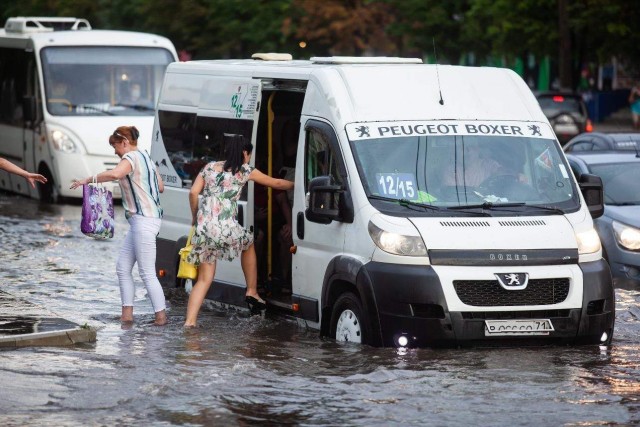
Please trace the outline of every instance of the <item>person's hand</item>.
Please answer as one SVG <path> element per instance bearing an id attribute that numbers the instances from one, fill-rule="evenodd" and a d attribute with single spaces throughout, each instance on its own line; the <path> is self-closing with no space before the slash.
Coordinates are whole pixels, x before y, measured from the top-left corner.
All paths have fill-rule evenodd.
<path id="1" fill-rule="evenodd" d="M 43 183 L 43 184 L 47 182 L 47 178 L 42 175 L 33 173 L 29 173 L 26 177 L 27 181 L 28 181 L 32 188 L 35 188 L 35 183 L 38 182 Z"/>
<path id="2" fill-rule="evenodd" d="M 78 187 L 89 183 L 91 178 L 87 178 L 80 180 L 74 179 L 70 187 L 70 189 L 75 189 Z"/>

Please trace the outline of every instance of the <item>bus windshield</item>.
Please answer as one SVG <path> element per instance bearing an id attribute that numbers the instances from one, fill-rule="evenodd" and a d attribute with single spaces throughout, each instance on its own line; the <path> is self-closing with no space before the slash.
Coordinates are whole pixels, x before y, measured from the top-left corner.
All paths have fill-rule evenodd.
<path id="1" fill-rule="evenodd" d="M 520 215 L 554 214 L 573 211 L 579 209 L 579 197 L 568 167 L 555 140 L 542 137 L 530 137 L 523 131 L 519 135 L 443 134 L 429 135 L 421 134 L 363 138 L 351 142 L 361 178 L 369 197 L 382 209 L 389 204 L 396 204 L 393 210 L 397 211 L 399 206 L 414 210 L 422 207 L 425 215 L 436 215 L 460 213 L 464 210 L 480 209 L 499 215 L 506 213 Z M 417 130 L 430 127 L 418 125 Z M 446 125 L 453 129 L 457 125 Z M 510 132 L 515 126 L 508 126 Z"/>
<path id="2" fill-rule="evenodd" d="M 174 60 L 170 52 L 164 48 L 128 47 L 47 47 L 41 51 L 47 109 L 50 114 L 60 116 L 86 116 L 115 115 L 119 116 L 152 115 L 167 65 Z"/>

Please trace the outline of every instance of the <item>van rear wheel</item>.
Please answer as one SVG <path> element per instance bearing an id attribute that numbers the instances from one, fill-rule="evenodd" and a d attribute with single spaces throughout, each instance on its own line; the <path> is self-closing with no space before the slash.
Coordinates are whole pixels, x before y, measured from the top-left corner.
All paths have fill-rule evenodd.
<path id="1" fill-rule="evenodd" d="M 345 342 L 351 342 L 363 344 L 368 344 L 371 336 L 368 319 L 357 296 L 350 292 L 346 292 L 337 299 L 333 307 L 331 319 L 331 335 L 336 341 Z"/>

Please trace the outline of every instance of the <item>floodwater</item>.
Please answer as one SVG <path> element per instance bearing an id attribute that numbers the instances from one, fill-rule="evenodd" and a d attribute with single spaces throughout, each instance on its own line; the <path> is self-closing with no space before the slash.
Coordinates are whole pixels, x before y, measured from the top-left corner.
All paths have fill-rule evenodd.
<path id="1" fill-rule="evenodd" d="M 154 327 L 151 307 L 142 284 L 137 280 L 136 323 L 128 330 L 119 325 L 119 293 L 115 271 L 116 255 L 127 227 L 121 207 L 117 208 L 116 237 L 110 241 L 94 241 L 79 233 L 80 206 L 68 205 L 53 206 L 0 192 L 0 289 L 40 305 L 66 319 L 98 328 L 97 343 L 57 348 L 28 348 L 0 352 L 0 426 L 15 425 L 230 425 L 487 425 L 497 426 L 618 425 L 640 424 L 640 293 L 636 290 L 617 289 L 616 329 L 612 346 L 604 350 L 596 346 L 495 349 L 410 350 L 406 352 L 335 343 L 284 319 L 248 317 L 243 312 L 209 309 L 203 313 L 200 329 L 183 330 L 184 299 L 174 295 L 170 300 L 170 323 L 165 327 Z"/>

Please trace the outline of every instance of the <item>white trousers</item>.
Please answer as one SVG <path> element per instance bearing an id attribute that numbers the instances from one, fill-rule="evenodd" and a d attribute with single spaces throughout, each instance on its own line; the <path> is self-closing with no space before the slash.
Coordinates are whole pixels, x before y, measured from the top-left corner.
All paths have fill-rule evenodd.
<path id="1" fill-rule="evenodd" d="M 130 228 L 126 236 L 117 261 L 116 269 L 120 287 L 122 306 L 133 306 L 135 290 L 132 272 L 134 264 L 137 262 L 140 276 L 145 286 L 155 312 L 163 311 L 166 307 L 164 293 L 155 272 L 156 256 L 156 237 L 160 229 L 161 219 L 146 217 L 139 215 L 134 215 L 128 220 Z"/>

